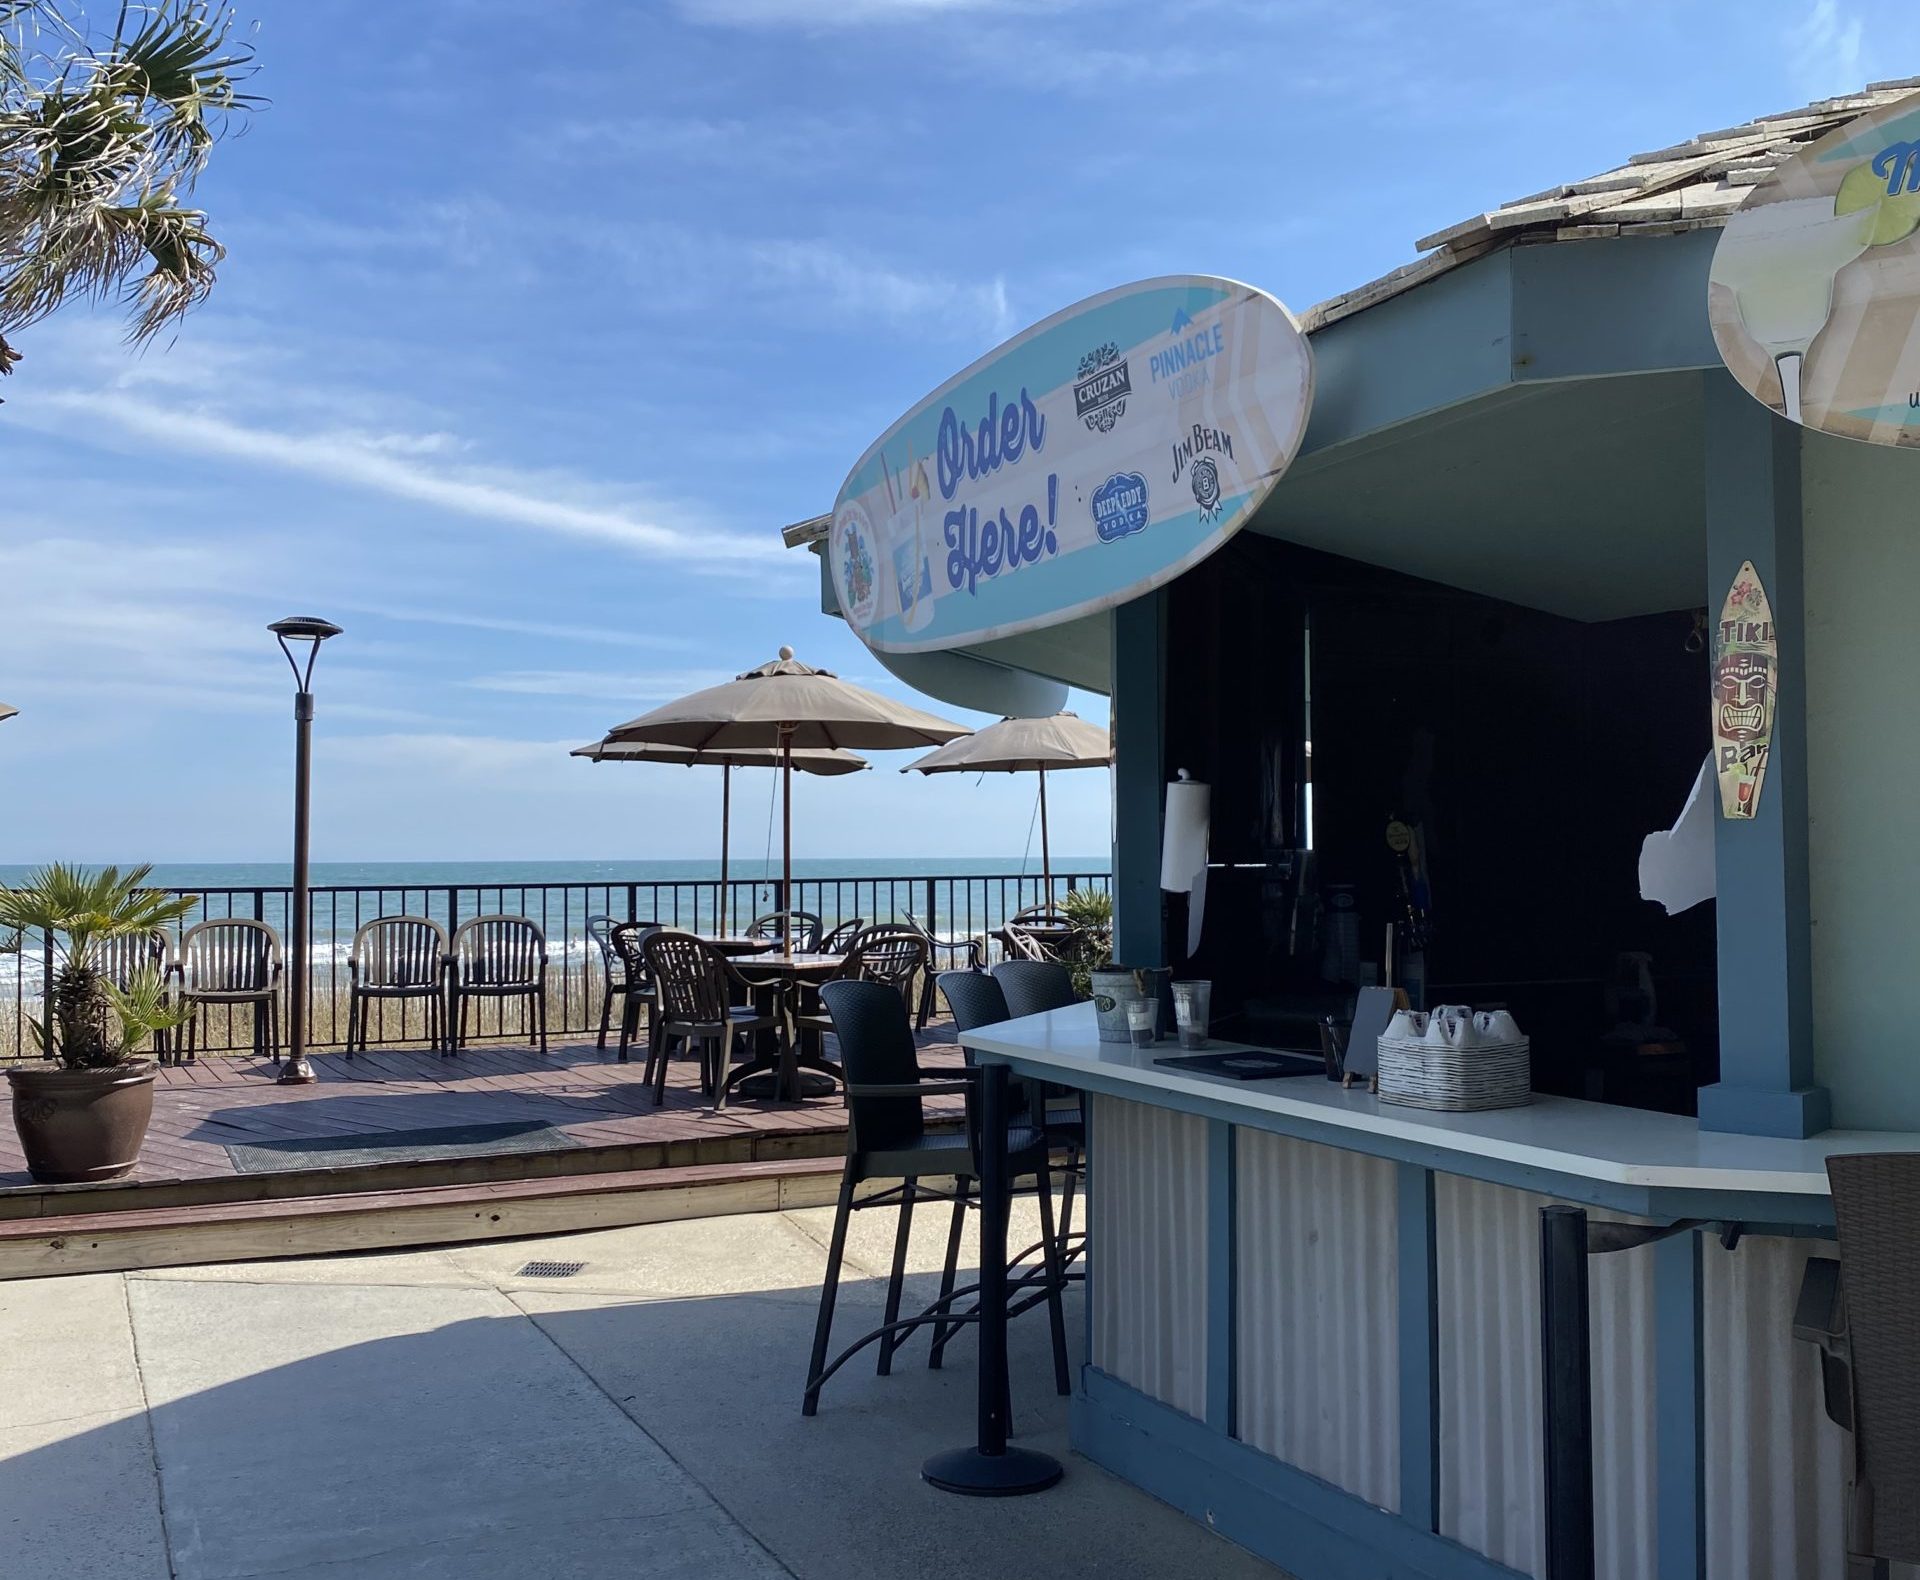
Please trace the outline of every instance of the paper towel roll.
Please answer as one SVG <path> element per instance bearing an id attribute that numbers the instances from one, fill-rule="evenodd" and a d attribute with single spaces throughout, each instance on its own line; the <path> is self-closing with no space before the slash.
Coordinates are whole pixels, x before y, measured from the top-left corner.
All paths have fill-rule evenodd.
<path id="1" fill-rule="evenodd" d="M 1191 781 L 1181 769 L 1181 779 L 1167 786 L 1161 888 L 1168 892 L 1191 893 L 1207 866 L 1210 789 L 1207 784 Z"/>

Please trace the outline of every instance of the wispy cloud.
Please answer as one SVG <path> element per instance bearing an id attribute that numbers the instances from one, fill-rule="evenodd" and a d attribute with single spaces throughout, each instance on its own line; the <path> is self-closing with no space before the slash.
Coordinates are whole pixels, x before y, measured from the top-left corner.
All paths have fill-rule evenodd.
<path id="1" fill-rule="evenodd" d="M 377 603 L 335 600 L 331 606 L 346 612 L 359 612 L 394 622 L 473 630 L 567 642 L 662 649 L 686 649 L 693 645 L 685 639 L 650 632 L 589 625 L 544 622 L 443 609 L 433 609 Z"/>
<path id="2" fill-rule="evenodd" d="M 302 433 L 245 423 L 214 411 L 158 403 L 118 389 L 46 391 L 36 397 L 37 409 L 63 411 L 109 424 L 127 436 L 172 449 L 281 469 L 476 518 L 611 545 L 696 568 L 778 564 L 779 544 L 772 534 L 745 535 L 671 528 L 617 506 L 569 500 L 554 482 L 507 471 L 434 464 L 444 445 L 420 446 L 419 436 L 375 435 L 349 431 Z"/>
<path id="3" fill-rule="evenodd" d="M 1865 78 L 1862 68 L 1864 25 L 1860 17 L 1843 9 L 1837 0 L 1816 0 L 1809 13 L 1787 33 L 1794 71 L 1803 89 L 1810 95 L 1836 93 L 1864 85 Z"/>
<path id="4" fill-rule="evenodd" d="M 628 116 L 573 119 L 538 134 L 548 151 L 556 141 L 567 146 L 574 158 L 661 162 L 741 173 L 765 173 L 791 180 L 797 167 L 818 171 L 823 165 L 836 165 L 886 138 L 897 145 L 900 126 L 855 113 L 837 118 L 801 114 L 755 119 L 727 116 L 641 114 Z"/>
<path id="5" fill-rule="evenodd" d="M 1010 0 L 677 0 L 677 9 L 690 20 L 701 23 L 736 26 L 764 26 L 834 28 L 880 23 L 910 22 L 965 12 L 1005 8 Z"/>
<path id="6" fill-rule="evenodd" d="M 465 683 L 473 689 L 519 695 L 567 697 L 627 702 L 636 706 L 649 706 L 734 679 L 733 671 L 689 669 L 622 674 L 577 670 L 544 670 L 510 671 L 480 676 Z"/>
<path id="7" fill-rule="evenodd" d="M 126 723 L 174 722 L 194 712 L 286 712 L 289 680 L 264 628 L 266 616 L 248 595 L 235 596 L 234 586 L 255 574 L 242 545 L 143 544 L 72 537 L 47 537 L 0 545 L 0 630 L 5 630 L 10 699 L 51 697 L 103 704 Z M 329 713 L 343 717 L 405 723 L 425 717 L 416 710 L 394 707 L 392 676 L 363 664 L 329 665 Z"/>
<path id="8" fill-rule="evenodd" d="M 391 771 L 397 769 L 430 769 L 447 783 L 484 783 L 498 775 L 521 776 L 531 773 L 542 777 L 569 768 L 568 756 L 577 741 L 542 741 L 442 732 L 389 732 L 344 737 L 330 746 L 330 755 L 340 762 Z"/>
<path id="9" fill-rule="evenodd" d="M 751 243 L 748 255 L 765 271 L 809 293 L 838 317 L 878 317 L 894 322 L 923 324 L 956 318 L 977 323 L 996 335 L 1006 335 L 1015 327 L 1003 276 L 976 285 L 934 275 L 910 273 L 858 258 L 827 242 L 786 240 Z"/>

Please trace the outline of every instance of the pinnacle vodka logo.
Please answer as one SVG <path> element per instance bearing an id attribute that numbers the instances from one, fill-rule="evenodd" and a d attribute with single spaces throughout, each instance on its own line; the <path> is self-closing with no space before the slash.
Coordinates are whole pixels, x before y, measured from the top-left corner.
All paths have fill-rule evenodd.
<path id="1" fill-rule="evenodd" d="M 1171 343 L 1150 355 L 1148 362 L 1151 385 L 1166 390 L 1170 399 L 1177 401 L 1208 387 L 1212 382 L 1212 361 L 1223 352 L 1223 326 L 1218 320 L 1197 330 L 1191 317 L 1184 308 L 1178 308 L 1173 315 L 1168 332 Z"/>

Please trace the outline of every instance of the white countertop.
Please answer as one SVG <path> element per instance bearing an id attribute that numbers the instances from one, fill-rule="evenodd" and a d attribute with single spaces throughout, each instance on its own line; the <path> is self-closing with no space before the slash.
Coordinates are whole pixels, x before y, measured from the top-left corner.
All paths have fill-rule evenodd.
<path id="1" fill-rule="evenodd" d="M 1638 1189 L 1827 1196 L 1826 1158 L 1835 1152 L 1920 1151 L 1920 1133 L 1832 1130 L 1805 1141 L 1701 1131 L 1692 1118 L 1550 1096 L 1538 1096 L 1528 1106 L 1480 1113 L 1447 1114 L 1382 1103 L 1376 1096 L 1310 1075 L 1242 1081 L 1156 1065 L 1153 1060 L 1182 1053 L 1171 1039 L 1145 1049 L 1098 1041 L 1092 1005 L 1082 1004 L 962 1034 L 963 1045 L 1072 1087 L 1091 1075 L 1135 1101 L 1177 1108 L 1197 1102 L 1243 1110 L 1248 1124 L 1284 1132 L 1294 1123 L 1354 1132 L 1357 1150 L 1380 1151 L 1379 1140 L 1458 1153 L 1466 1175 L 1478 1172 L 1467 1161 L 1476 1158 Z M 1206 1052 L 1233 1052 L 1247 1046 L 1215 1039 Z"/>

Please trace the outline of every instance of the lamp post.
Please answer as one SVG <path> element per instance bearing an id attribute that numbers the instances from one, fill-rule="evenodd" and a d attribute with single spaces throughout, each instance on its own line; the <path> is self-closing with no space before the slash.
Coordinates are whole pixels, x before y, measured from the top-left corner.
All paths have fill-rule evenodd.
<path id="1" fill-rule="evenodd" d="M 314 701 L 309 686 L 319 646 L 325 640 L 340 633 L 341 628 L 325 620 L 310 616 L 286 618 L 269 625 L 293 671 L 297 688 L 294 700 L 296 735 L 294 841 L 290 926 L 291 976 L 289 999 L 288 1056 L 278 1080 L 280 1084 L 311 1084 L 316 1078 L 306 1055 L 307 1013 L 311 741 Z M 304 669 L 295 648 L 306 643 Z"/>

